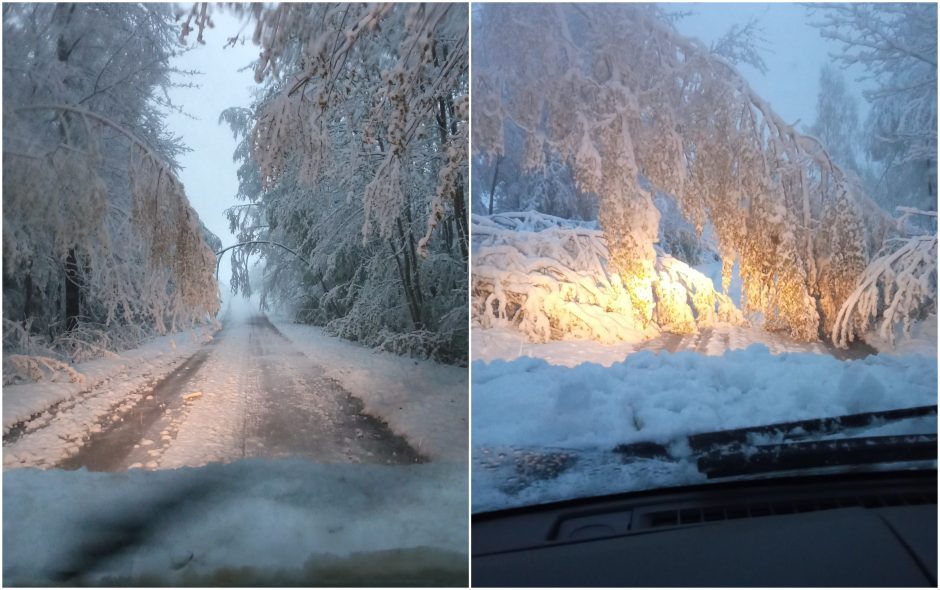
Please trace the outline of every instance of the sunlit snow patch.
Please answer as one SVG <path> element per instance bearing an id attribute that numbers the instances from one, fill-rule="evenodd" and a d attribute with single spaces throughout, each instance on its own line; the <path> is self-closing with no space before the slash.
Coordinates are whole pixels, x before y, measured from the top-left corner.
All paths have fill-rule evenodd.
<path id="1" fill-rule="evenodd" d="M 537 343 L 571 338 L 590 339 L 606 343 L 636 342 L 656 337 L 660 330 L 678 333 L 689 333 L 718 322 L 740 325 L 746 322 L 730 298 L 716 291 L 710 278 L 669 255 L 658 254 L 651 281 L 656 301 L 652 323 L 646 321 L 635 307 L 621 277 L 608 265 L 609 255 L 603 233 L 593 222 L 577 222 L 530 211 L 487 216 L 473 215 L 473 246 L 472 293 L 475 320 L 484 328 L 512 326 Z"/>

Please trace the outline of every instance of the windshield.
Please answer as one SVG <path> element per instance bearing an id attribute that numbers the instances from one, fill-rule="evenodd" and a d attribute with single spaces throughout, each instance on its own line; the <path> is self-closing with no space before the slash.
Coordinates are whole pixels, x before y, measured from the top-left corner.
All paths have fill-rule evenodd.
<path id="1" fill-rule="evenodd" d="M 22 4 L 3 6 L 3 584 L 9 586 L 466 586 L 468 581 L 468 249 L 466 206 L 469 60 L 467 4 Z"/>
<path id="2" fill-rule="evenodd" d="M 478 512 L 615 493 L 748 478 L 858 470 L 936 468 L 937 322 L 936 129 L 936 6 L 826 8 L 791 5 L 588 6 L 482 5 L 472 12 L 474 104 L 472 256 L 472 510 Z M 867 50 L 870 35 L 887 35 L 905 48 Z"/>

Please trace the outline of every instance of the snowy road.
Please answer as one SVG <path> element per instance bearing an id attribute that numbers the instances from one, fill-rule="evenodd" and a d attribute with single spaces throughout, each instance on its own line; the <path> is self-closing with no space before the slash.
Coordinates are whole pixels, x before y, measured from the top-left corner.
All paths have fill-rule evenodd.
<path id="1" fill-rule="evenodd" d="M 641 351 L 677 353 L 682 352 L 694 352 L 702 355 L 715 357 L 723 355 L 730 351 L 744 349 L 754 344 L 764 345 L 772 354 L 795 353 L 808 353 L 831 356 L 839 360 L 858 360 L 878 352 L 861 341 L 854 341 L 847 350 L 838 349 L 826 342 L 799 342 L 782 333 L 768 332 L 757 326 L 741 326 L 722 323 L 704 327 L 691 334 L 679 334 L 664 332 L 652 339 L 639 339 L 609 344 L 585 339 L 555 340 L 543 343 L 533 343 L 517 330 L 505 327 L 484 329 L 475 326 L 471 333 L 472 345 L 472 360 L 490 362 L 497 360 L 511 360 L 525 356 L 544 359 L 553 364 L 573 366 L 586 362 L 608 366 L 622 361 L 629 356 Z"/>
<path id="2" fill-rule="evenodd" d="M 246 457 L 305 457 L 320 463 L 410 464 L 425 461 L 403 438 L 393 433 L 383 421 L 362 412 L 362 402 L 325 375 L 324 369 L 302 353 L 271 324 L 265 316 L 257 313 L 228 321 L 215 339 L 147 391 L 141 391 L 140 402 L 122 413 L 109 415 L 75 454 L 60 463 L 61 468 L 118 471 L 136 467 L 167 468 L 202 465 L 212 461 L 229 461 Z"/>
<path id="3" fill-rule="evenodd" d="M 872 354 L 877 354 L 876 350 L 861 341 L 855 341 L 846 349 L 839 349 L 827 341 L 805 343 L 799 342 L 782 333 L 767 332 L 755 327 L 721 325 L 701 328 L 697 333 L 684 335 L 665 332 L 656 338 L 642 343 L 638 349 L 643 350 L 663 350 L 673 353 L 683 351 L 690 351 L 705 355 L 716 356 L 735 349 L 746 348 L 750 343 L 757 342 L 764 344 L 774 353 L 793 352 L 803 352 L 819 354 L 828 354 L 840 360 L 851 360 L 863 358 Z"/>

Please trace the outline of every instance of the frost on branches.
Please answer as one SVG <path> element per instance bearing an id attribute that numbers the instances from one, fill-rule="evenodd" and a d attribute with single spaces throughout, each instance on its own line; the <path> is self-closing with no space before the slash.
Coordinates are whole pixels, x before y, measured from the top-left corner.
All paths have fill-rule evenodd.
<path id="1" fill-rule="evenodd" d="M 486 5 L 479 9 L 480 26 L 474 33 L 474 147 L 482 155 L 497 156 L 505 151 L 505 131 L 511 127 L 524 130 L 527 168 L 542 168 L 546 151 L 571 162 L 580 189 L 599 195 L 599 221 L 610 250 L 611 265 L 620 276 L 633 312 L 646 324 L 663 315 L 657 308 L 664 292 L 656 271 L 656 243 L 661 218 L 653 199 L 656 191 L 671 195 L 700 233 L 707 223 L 714 228 L 719 253 L 725 265 L 725 290 L 736 258 L 740 264 L 745 312 L 760 313 L 768 330 L 784 330 L 798 340 L 809 341 L 830 336 L 841 303 L 847 298 L 868 262 L 867 205 L 854 179 L 831 160 L 823 146 L 786 124 L 748 85 L 730 62 L 678 34 L 653 6 L 633 5 L 574 6 Z"/>
<path id="2" fill-rule="evenodd" d="M 635 307 L 619 274 L 609 266 L 609 254 L 604 235 L 593 223 L 575 222 L 534 212 L 472 216 L 473 249 L 472 304 L 475 318 L 484 328 L 510 324 L 534 341 L 541 342 L 569 337 L 592 339 L 609 343 L 656 335 L 658 331 L 645 317 L 646 310 Z M 689 333 L 717 322 L 744 324 L 740 312 L 726 295 L 716 292 L 711 279 L 670 256 L 658 252 L 654 266 L 655 324 L 667 331 Z"/>
<path id="3" fill-rule="evenodd" d="M 867 268 L 859 281 L 858 285 L 841 307 L 837 316 L 833 338 L 834 343 L 845 348 L 850 342 L 872 330 L 876 331 L 879 338 L 892 344 L 898 335 L 910 335 L 912 325 L 917 322 L 931 319 L 936 323 L 937 305 L 937 237 L 936 226 L 933 233 L 891 240 Z M 926 212 L 907 209 L 904 214 L 930 217 L 936 225 L 936 212 Z"/>
<path id="4" fill-rule="evenodd" d="M 893 211 L 897 205 L 936 211 L 937 141 L 937 5 L 933 3 L 840 3 L 811 5 L 814 22 L 822 36 L 835 42 L 841 49 L 835 57 L 842 67 L 853 66 L 863 68 L 874 86 L 862 93 L 871 107 L 867 118 L 865 147 L 875 167 L 873 192 L 885 208 Z"/>
<path id="5" fill-rule="evenodd" d="M 4 7 L 3 98 L 3 270 L 4 354 L 19 353 L 79 361 L 137 345 L 145 337 L 212 320 L 219 306 L 214 275 L 215 256 L 203 237 L 203 228 L 174 173 L 174 158 L 183 148 L 167 133 L 162 122 L 161 91 L 170 85 L 169 59 L 177 47 L 172 16 L 166 7 L 155 5 L 20 5 Z M 25 366 L 30 374 L 40 374 L 54 366 L 52 359 L 29 361 L 21 358 L 7 367 Z"/>
<path id="6" fill-rule="evenodd" d="M 334 334 L 396 352 L 426 355 L 453 362 L 466 359 L 466 301 L 468 242 L 467 190 L 468 56 L 467 5 L 454 4 L 281 4 L 264 7 L 254 4 L 246 18 L 254 19 L 254 39 L 262 48 L 255 75 L 265 88 L 251 109 L 231 109 L 222 114 L 240 140 L 235 157 L 240 162 L 238 203 L 227 214 L 240 243 L 255 242 L 233 252 L 233 287 L 248 291 L 248 259 L 259 254 L 263 260 L 262 299 L 293 310 L 298 320 L 324 325 Z M 196 25 L 206 21 L 195 14 Z"/>

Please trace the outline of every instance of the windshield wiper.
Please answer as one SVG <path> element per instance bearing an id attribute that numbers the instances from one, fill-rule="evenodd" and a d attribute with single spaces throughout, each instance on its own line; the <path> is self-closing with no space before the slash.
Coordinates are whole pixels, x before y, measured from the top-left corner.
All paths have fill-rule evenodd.
<path id="1" fill-rule="evenodd" d="M 909 408 L 853 414 L 825 418 L 796 421 L 693 435 L 688 437 L 689 446 L 695 451 L 704 451 L 715 446 L 735 443 L 742 444 L 747 443 L 750 437 L 756 435 L 782 436 L 784 440 L 800 440 L 815 436 L 830 435 L 852 429 L 869 427 L 880 424 L 914 418 L 937 415 L 937 405 L 929 405 Z"/>
<path id="2" fill-rule="evenodd" d="M 714 451 L 697 459 L 698 469 L 710 479 L 779 471 L 812 469 L 825 467 L 937 460 L 937 434 L 932 434 L 897 436 L 876 436 L 820 441 L 761 445 L 734 452 Z"/>
<path id="3" fill-rule="evenodd" d="M 686 440 L 693 453 L 707 453 L 718 447 L 729 446 L 735 447 L 749 443 L 756 437 L 772 437 L 783 442 L 804 440 L 811 437 L 843 433 L 848 430 L 862 428 L 914 418 L 933 416 L 937 416 L 937 404 L 892 410 L 877 411 L 823 418 L 778 423 L 689 435 Z M 612 452 L 623 455 L 625 459 L 636 458 L 670 458 L 669 445 L 649 442 L 641 442 L 617 445 Z"/>

